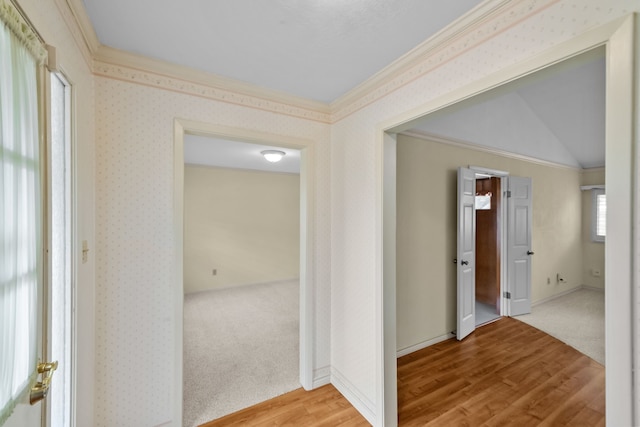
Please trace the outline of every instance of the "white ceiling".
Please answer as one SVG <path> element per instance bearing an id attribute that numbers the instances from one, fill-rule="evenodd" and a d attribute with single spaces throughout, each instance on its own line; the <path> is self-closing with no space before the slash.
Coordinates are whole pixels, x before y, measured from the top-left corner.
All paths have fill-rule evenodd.
<path id="1" fill-rule="evenodd" d="M 217 0 L 83 0 L 100 42 L 111 47 L 174 63 L 308 99 L 329 103 L 348 92 L 479 4 L 481 0 L 270 0 Z M 586 168 L 604 166 L 604 61 L 602 48 L 597 55 L 590 53 L 519 82 L 430 116 L 413 130 L 482 145 L 567 165 Z M 249 169 L 275 166 L 260 164 L 259 150 L 255 145 L 188 136 L 186 146 L 187 161 L 214 165 Z M 299 170 L 299 165 L 288 164 L 294 157 L 293 153 L 277 166 L 288 172 Z"/>
<path id="2" fill-rule="evenodd" d="M 427 117 L 411 130 L 424 133 L 481 145 L 556 163 L 583 168 L 601 167 L 605 165 L 605 70 L 604 49 L 597 49 L 479 97 L 457 105 L 443 112 Z"/>
<path id="3" fill-rule="evenodd" d="M 219 139 L 208 137 L 189 135 L 185 135 L 184 142 L 184 148 L 185 164 L 191 164 L 265 171 L 271 172 L 300 173 L 300 150 L 242 142 Z M 264 150 L 278 150 L 286 153 L 282 160 L 276 163 L 267 162 L 260 153 Z"/>
<path id="4" fill-rule="evenodd" d="M 182 65 L 305 98 L 329 103 L 349 91 L 480 3 L 480 0 L 269 0 L 220 0 L 214 1 L 190 0 L 84 0 L 86 9 L 100 42 L 107 46 Z"/>

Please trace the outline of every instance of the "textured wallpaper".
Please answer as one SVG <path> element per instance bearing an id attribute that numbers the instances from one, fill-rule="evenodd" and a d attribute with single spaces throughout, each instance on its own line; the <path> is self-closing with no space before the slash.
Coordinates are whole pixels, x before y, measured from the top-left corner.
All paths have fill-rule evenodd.
<path id="1" fill-rule="evenodd" d="M 376 166 L 380 161 L 376 149 L 376 127 L 447 93 L 537 54 L 575 36 L 640 8 L 640 2 L 617 0 L 613 1 L 581 0 L 577 1 L 528 1 L 514 2 L 515 7 L 485 25 L 465 40 L 456 40 L 456 52 L 437 52 L 431 57 L 425 59 L 424 74 L 416 73 L 388 86 L 393 88 L 368 104 L 363 102 L 360 108 L 334 114 L 339 120 L 332 125 L 331 158 L 332 265 L 331 270 L 332 296 L 332 369 L 349 382 L 348 386 L 362 403 L 359 408 L 371 408 L 376 415 L 381 403 L 377 401 L 380 384 L 376 384 L 377 353 L 375 330 L 377 317 L 375 299 L 376 286 L 381 278 L 376 276 L 381 260 L 376 257 L 376 221 L 378 194 Z M 467 47 L 478 43 L 478 33 L 483 33 L 483 42 L 472 48 Z"/>
<path id="2" fill-rule="evenodd" d="M 329 209 L 328 126 L 320 123 L 219 102 L 107 78 L 96 78 L 97 188 L 97 231 L 98 249 L 96 327 L 96 362 L 97 380 L 96 423 L 105 426 L 121 425 L 154 426 L 171 420 L 172 399 L 179 398 L 172 395 L 173 346 L 176 322 L 174 318 L 175 237 L 173 231 L 173 129 L 175 117 L 309 139 L 317 142 L 315 258 L 315 318 L 317 337 L 315 360 L 316 368 L 328 367 L 329 307 L 329 222 L 327 213 Z"/>
<path id="3" fill-rule="evenodd" d="M 171 375 L 157 375 L 173 365 L 173 343 L 176 321 L 172 316 L 174 291 L 173 178 L 173 121 L 175 117 L 315 140 L 317 157 L 315 208 L 315 314 L 316 342 L 315 367 L 323 373 L 331 362 L 334 377 L 349 389 L 358 407 L 372 419 L 380 413 L 377 376 L 378 351 L 376 291 L 380 286 L 380 259 L 377 254 L 379 189 L 377 169 L 380 160 L 376 145 L 376 126 L 437 97 L 532 56 L 585 31 L 640 8 L 636 0 L 517 1 L 504 14 L 482 24 L 472 34 L 456 39 L 450 50 L 432 52 L 416 69 L 333 115 L 338 121 L 333 125 L 244 106 L 181 93 L 176 85 L 172 91 L 155 87 L 143 79 L 141 84 L 96 76 L 97 213 L 96 334 L 96 422 L 102 426 L 122 425 L 151 426 L 171 420 Z"/>

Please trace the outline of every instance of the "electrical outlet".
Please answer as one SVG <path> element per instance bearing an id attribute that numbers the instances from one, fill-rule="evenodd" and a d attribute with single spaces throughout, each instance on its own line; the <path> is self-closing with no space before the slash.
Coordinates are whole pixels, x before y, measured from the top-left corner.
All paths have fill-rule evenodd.
<path id="1" fill-rule="evenodd" d="M 595 277 L 601 277 L 601 271 L 598 269 L 593 269 L 592 271 L 592 275 Z"/>

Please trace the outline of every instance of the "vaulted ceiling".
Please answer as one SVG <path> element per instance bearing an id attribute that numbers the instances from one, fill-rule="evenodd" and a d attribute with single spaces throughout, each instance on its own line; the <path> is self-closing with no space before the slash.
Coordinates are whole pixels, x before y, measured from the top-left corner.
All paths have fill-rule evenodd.
<path id="1" fill-rule="evenodd" d="M 101 45 L 211 73 L 272 91 L 323 103 L 328 105 L 353 90 L 428 39 L 443 33 L 448 25 L 483 6 L 481 0 L 305 0 L 228 0 L 224 1 L 180 0 L 82 0 Z M 598 55 L 591 54 L 527 80 L 429 117 L 413 130 L 499 149 L 571 166 L 586 168 L 604 165 L 604 59 L 601 51 Z M 238 153 L 232 153 L 234 143 L 226 144 L 216 152 L 228 152 L 231 165 L 240 162 L 242 150 L 251 148 L 238 146 Z M 202 146 L 203 140 L 186 143 Z M 249 167 L 241 162 L 238 167 Z"/>
<path id="2" fill-rule="evenodd" d="M 586 53 L 465 102 L 460 103 L 439 113 L 427 117 L 411 130 L 420 133 L 483 146 L 574 167 L 585 168 L 603 167 L 605 163 L 605 73 L 604 47 Z"/>

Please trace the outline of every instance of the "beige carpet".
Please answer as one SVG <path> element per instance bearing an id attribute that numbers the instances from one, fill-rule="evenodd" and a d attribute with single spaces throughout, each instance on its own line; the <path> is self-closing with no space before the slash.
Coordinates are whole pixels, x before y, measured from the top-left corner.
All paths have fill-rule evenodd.
<path id="1" fill-rule="evenodd" d="M 255 285 L 185 295 L 184 311 L 183 426 L 193 427 L 301 387 L 299 381 L 299 281 L 289 281 L 269 284 Z"/>
<path id="2" fill-rule="evenodd" d="M 515 318 L 539 329 L 564 342 L 603 365 L 605 361 L 604 322 L 604 291 L 581 289 L 533 307 L 531 314 L 516 316 Z"/>

